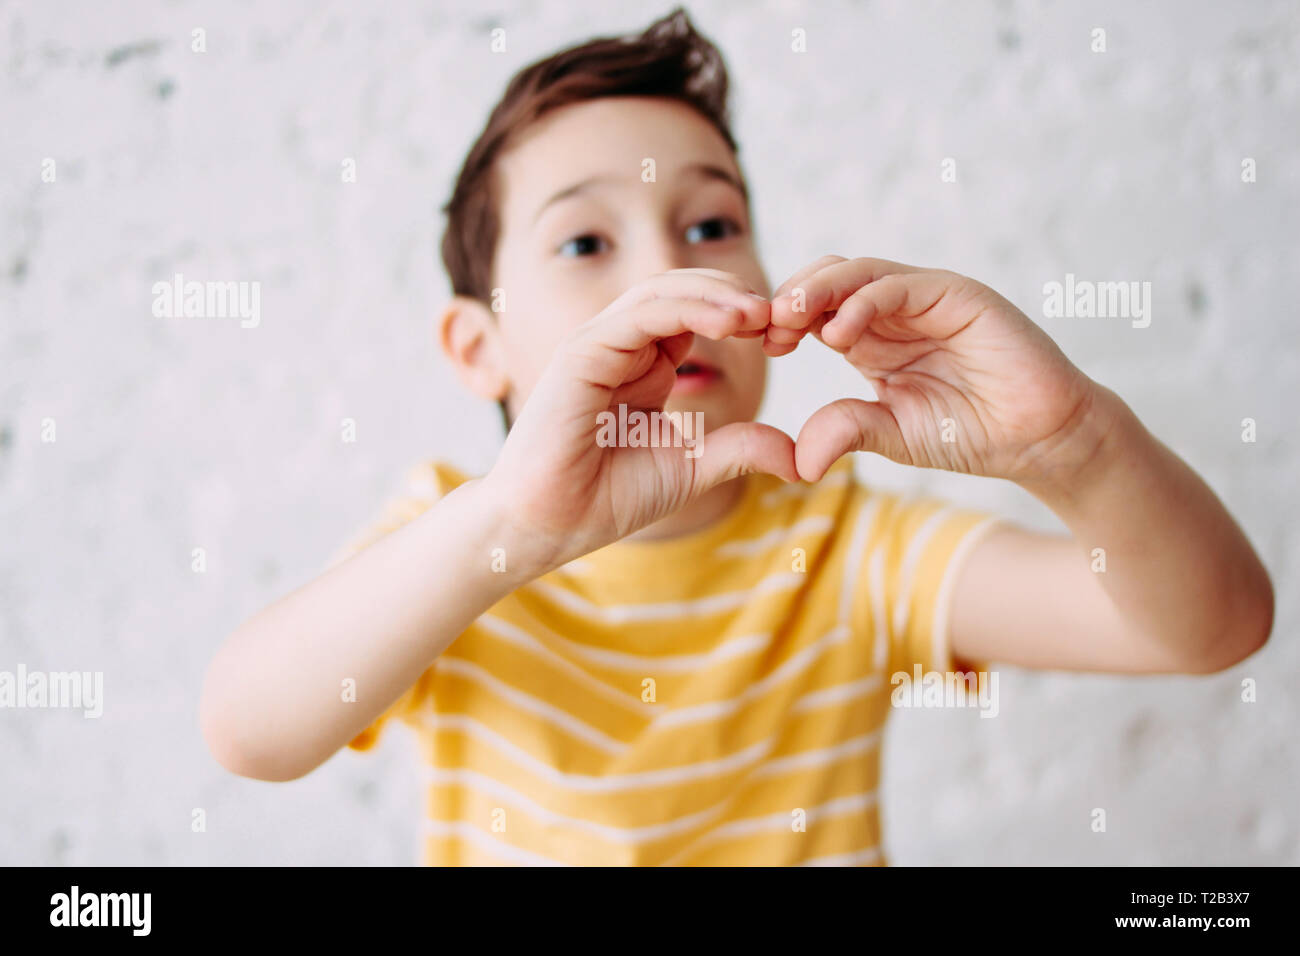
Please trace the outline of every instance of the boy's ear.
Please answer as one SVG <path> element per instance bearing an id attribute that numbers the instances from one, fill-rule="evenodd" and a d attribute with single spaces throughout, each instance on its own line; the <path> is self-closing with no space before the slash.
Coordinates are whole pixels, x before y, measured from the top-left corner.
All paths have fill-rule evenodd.
<path id="1" fill-rule="evenodd" d="M 443 352 L 453 364 L 462 383 L 479 397 L 494 400 L 502 400 L 509 390 L 509 380 L 500 344 L 499 327 L 493 314 L 481 301 L 458 295 L 452 298 L 438 318 L 436 334 Z"/>

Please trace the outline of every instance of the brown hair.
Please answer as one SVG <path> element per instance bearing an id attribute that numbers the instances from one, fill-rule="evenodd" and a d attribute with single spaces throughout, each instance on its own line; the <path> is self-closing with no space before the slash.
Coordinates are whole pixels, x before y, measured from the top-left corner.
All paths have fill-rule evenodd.
<path id="1" fill-rule="evenodd" d="M 636 36 L 596 38 L 533 63 L 515 74 L 466 157 L 447 203 L 442 208 L 448 219 L 440 252 L 454 293 L 490 304 L 492 268 L 499 231 L 494 163 L 517 134 L 552 109 L 578 102 L 613 96 L 655 96 L 682 101 L 698 111 L 716 128 L 734 154 L 739 149 L 730 131 L 727 107 L 728 77 L 721 54 L 713 44 L 696 31 L 685 11 L 679 6 Z M 508 431 L 509 424 L 504 402 L 500 403 Z"/>

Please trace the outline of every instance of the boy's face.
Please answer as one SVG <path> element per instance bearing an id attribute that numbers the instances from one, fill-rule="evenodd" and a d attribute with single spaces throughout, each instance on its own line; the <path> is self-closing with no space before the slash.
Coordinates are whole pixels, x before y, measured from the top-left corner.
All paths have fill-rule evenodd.
<path id="1" fill-rule="evenodd" d="M 503 311 L 491 316 L 482 331 L 489 348 L 474 350 L 477 360 L 495 363 L 511 416 L 517 414 L 562 339 L 639 281 L 671 269 L 704 267 L 735 273 L 763 296 L 770 292 L 755 250 L 740 172 L 726 143 L 705 118 L 683 103 L 659 98 L 614 97 L 578 103 L 549 112 L 498 158 L 499 230 L 492 285 L 504 291 Z M 703 411 L 706 429 L 754 419 L 763 395 L 766 366 L 761 337 L 712 341 L 698 335 L 665 407 L 670 411 Z M 654 182 L 642 181 L 648 160 L 654 160 Z"/>

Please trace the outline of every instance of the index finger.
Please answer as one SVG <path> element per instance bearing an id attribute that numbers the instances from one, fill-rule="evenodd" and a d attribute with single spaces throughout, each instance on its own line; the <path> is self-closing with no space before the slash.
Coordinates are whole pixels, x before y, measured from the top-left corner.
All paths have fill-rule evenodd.
<path id="1" fill-rule="evenodd" d="M 766 302 L 741 276 L 721 270 L 702 268 L 682 268 L 659 273 L 633 285 L 605 307 L 592 321 L 637 303 L 665 297 L 700 298 L 722 306 L 734 305 L 745 302 L 747 297 L 759 298 Z"/>
<path id="2" fill-rule="evenodd" d="M 918 267 L 883 259 L 860 258 L 830 263 L 805 275 L 772 301 L 771 324 L 779 328 L 804 330 L 823 313 L 836 310 L 850 296 L 865 285 L 887 275 L 928 271 Z M 796 301 L 796 291 L 803 289 L 802 304 Z M 803 308 L 796 312 L 795 307 L 800 304 Z"/>
<path id="3" fill-rule="evenodd" d="M 748 290 L 742 279 L 714 270 L 674 270 L 639 284 L 618 299 L 575 333 L 575 341 L 625 351 L 639 349 L 659 340 L 691 331 L 715 340 L 746 332 L 761 332 L 768 324 L 770 309 L 767 299 Z"/>
<path id="4" fill-rule="evenodd" d="M 772 295 L 772 299 L 778 298 L 797 286 L 805 278 L 819 271 L 826 266 L 847 261 L 845 257 L 834 255 L 825 255 L 804 266 L 791 275 Z"/>

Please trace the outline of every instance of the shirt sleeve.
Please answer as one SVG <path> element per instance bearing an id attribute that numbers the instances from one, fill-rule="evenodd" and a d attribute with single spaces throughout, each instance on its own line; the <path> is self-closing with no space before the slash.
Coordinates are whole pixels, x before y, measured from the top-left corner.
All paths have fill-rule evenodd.
<path id="1" fill-rule="evenodd" d="M 950 620 L 953 588 L 964 564 L 982 537 L 1003 521 L 998 516 L 978 510 L 956 507 L 931 498 L 904 499 L 889 495 L 881 502 L 876 534 L 870 544 L 877 553 L 868 555 L 868 565 L 875 564 L 876 588 L 882 590 L 883 628 L 888 635 L 887 673 L 912 672 L 919 663 L 922 672 L 989 671 L 992 661 L 956 658 L 951 647 Z"/>
<path id="2" fill-rule="evenodd" d="M 428 464 L 412 469 L 407 475 L 402 493 L 389 500 L 376 520 L 337 551 L 329 562 L 330 568 L 341 563 L 416 518 L 436 502 L 447 489 L 444 477 L 436 465 Z M 358 751 L 370 750 L 376 743 L 383 729 L 391 720 L 407 718 L 423 707 L 431 699 L 436 661 L 395 701 L 347 744 L 349 748 Z"/>

